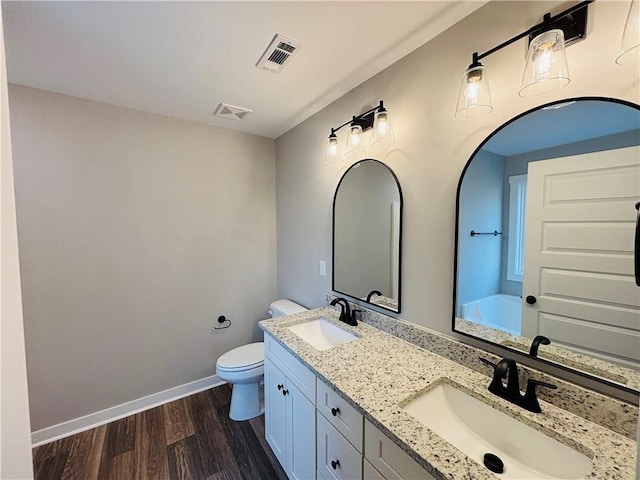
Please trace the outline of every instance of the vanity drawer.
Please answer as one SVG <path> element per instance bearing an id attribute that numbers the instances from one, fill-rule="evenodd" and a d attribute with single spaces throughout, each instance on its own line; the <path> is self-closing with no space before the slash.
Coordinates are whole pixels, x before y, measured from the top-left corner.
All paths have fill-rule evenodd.
<path id="1" fill-rule="evenodd" d="M 316 442 L 317 454 L 317 468 L 320 475 L 324 480 L 354 480 L 362 478 L 362 456 L 331 424 L 323 415 L 317 415 L 317 424 L 316 428 L 317 432 Z"/>
<path id="2" fill-rule="evenodd" d="M 315 403 L 316 381 L 316 377 L 314 373 L 292 354 L 269 335 L 265 333 L 264 337 L 265 349 L 265 356 L 269 358 L 287 377 L 300 391 L 303 395 L 313 403 Z"/>
<path id="3" fill-rule="evenodd" d="M 364 459 L 363 462 L 363 480 L 388 480 L 377 471 L 369 462 L 368 460 Z"/>
<path id="4" fill-rule="evenodd" d="M 436 480 L 412 458 L 372 424 L 367 419 L 364 423 L 365 458 L 381 474 L 383 478 L 390 480 Z"/>
<path id="5" fill-rule="evenodd" d="M 363 452 L 363 417 L 358 411 L 345 401 L 342 397 L 323 382 L 318 379 L 317 386 L 316 409 L 347 439 L 359 452 Z"/>

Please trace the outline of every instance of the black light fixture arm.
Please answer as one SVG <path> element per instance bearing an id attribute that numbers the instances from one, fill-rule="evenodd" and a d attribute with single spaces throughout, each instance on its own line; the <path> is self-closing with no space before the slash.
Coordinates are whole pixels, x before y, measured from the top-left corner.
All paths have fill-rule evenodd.
<path id="1" fill-rule="evenodd" d="M 367 111 L 356 116 L 353 116 L 351 120 L 349 120 L 337 127 L 331 129 L 331 136 L 334 136 L 337 131 L 348 125 L 360 125 L 364 131 L 374 125 L 373 124 L 373 114 L 377 112 L 382 112 L 386 111 L 382 100 L 380 100 L 379 105 L 370 109 Z"/>
<path id="2" fill-rule="evenodd" d="M 472 66 L 480 66 L 479 61 L 484 58 L 521 39 L 538 31 L 543 31 L 549 28 L 554 23 L 584 8 L 596 0 L 585 0 L 552 17 L 549 13 L 545 14 L 542 22 L 517 35 L 493 48 L 483 53 L 479 54 L 475 51 L 473 54 Z"/>

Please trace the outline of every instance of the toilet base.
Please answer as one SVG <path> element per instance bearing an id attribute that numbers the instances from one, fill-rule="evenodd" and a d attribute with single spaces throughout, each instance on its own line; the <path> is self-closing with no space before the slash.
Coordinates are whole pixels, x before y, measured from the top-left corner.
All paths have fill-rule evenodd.
<path id="1" fill-rule="evenodd" d="M 264 413 L 264 397 L 263 388 L 260 382 L 255 383 L 239 384 L 232 384 L 232 392 L 230 409 L 229 414 L 229 418 L 235 421 L 245 421 L 256 417 Z"/>

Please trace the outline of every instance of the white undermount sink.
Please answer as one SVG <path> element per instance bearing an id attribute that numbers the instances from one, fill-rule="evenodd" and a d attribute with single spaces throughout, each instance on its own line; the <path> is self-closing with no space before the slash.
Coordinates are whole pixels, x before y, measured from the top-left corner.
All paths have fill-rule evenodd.
<path id="1" fill-rule="evenodd" d="M 318 350 L 324 350 L 356 340 L 357 336 L 337 326 L 323 318 L 319 318 L 287 327 L 290 330 Z"/>
<path id="2" fill-rule="evenodd" d="M 402 407 L 404 411 L 483 466 L 485 454 L 490 453 L 498 456 L 504 464 L 504 473 L 496 474 L 498 478 L 511 479 L 567 479 L 576 480 L 583 479 L 589 470 L 592 461 L 587 456 L 530 427 L 458 389 L 444 381 Z"/>

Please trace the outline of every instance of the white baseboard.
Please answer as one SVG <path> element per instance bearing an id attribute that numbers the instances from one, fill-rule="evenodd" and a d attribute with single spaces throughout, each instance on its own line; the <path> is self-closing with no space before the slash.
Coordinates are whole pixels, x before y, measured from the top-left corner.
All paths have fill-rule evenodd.
<path id="1" fill-rule="evenodd" d="M 208 377 L 162 391 L 96 412 L 39 430 L 31 433 L 32 448 L 108 423 L 149 409 L 211 388 L 219 386 L 225 383 L 216 374 Z"/>

